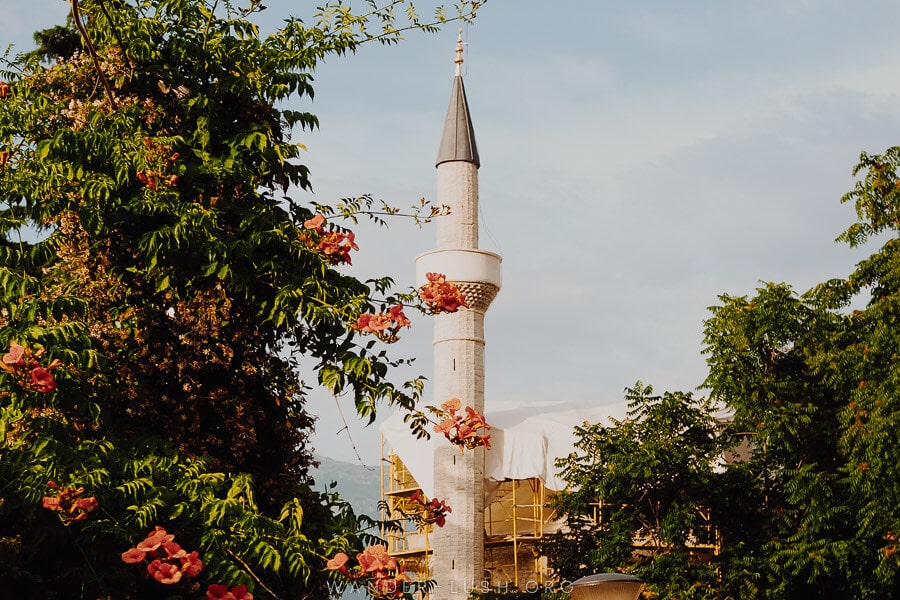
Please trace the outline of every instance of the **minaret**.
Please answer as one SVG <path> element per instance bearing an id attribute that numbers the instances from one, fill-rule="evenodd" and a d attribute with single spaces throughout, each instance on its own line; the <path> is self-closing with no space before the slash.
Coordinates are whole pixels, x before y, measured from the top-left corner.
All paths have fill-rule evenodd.
<path id="1" fill-rule="evenodd" d="M 469 306 L 454 313 L 436 315 L 434 334 L 434 391 L 436 405 L 456 396 L 463 404 L 484 413 L 484 318 L 486 310 L 500 288 L 500 255 L 478 249 L 478 170 L 480 163 L 460 68 L 463 61 L 461 30 L 456 51 L 456 73 L 437 159 L 437 204 L 450 206 L 450 214 L 437 219 L 437 248 L 416 258 L 417 285 L 425 285 L 427 272 L 442 273 L 461 288 Z M 470 589 L 480 587 L 484 575 L 484 448 L 468 449 L 462 452 L 442 437 L 434 435 L 434 496 L 447 502 L 453 511 L 443 528 L 436 528 L 432 537 L 432 574 L 437 586 L 429 597 L 433 600 L 465 600 Z"/>

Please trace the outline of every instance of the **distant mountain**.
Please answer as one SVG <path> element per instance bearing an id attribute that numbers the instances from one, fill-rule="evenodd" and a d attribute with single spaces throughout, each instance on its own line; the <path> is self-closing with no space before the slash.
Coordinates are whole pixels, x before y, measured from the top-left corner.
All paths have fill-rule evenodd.
<path id="1" fill-rule="evenodd" d="M 357 463 L 351 463 L 335 460 L 327 457 L 317 456 L 316 459 L 320 464 L 318 468 L 312 471 L 312 475 L 315 481 L 315 490 L 327 490 L 331 482 L 337 482 L 336 490 L 342 498 L 350 502 L 357 514 L 364 514 L 374 517 L 378 516 L 377 504 L 380 500 L 381 490 L 381 478 L 380 469 L 377 465 L 373 467 L 367 467 Z"/>
<path id="2" fill-rule="evenodd" d="M 360 464 L 338 461 L 327 457 L 317 456 L 319 467 L 310 471 L 315 481 L 314 490 L 328 490 L 332 481 L 338 483 L 334 489 L 344 499 L 350 502 L 356 514 L 365 514 L 374 518 L 379 518 L 377 504 L 381 496 L 381 476 L 379 467 L 366 467 Z M 348 590 L 342 595 L 341 600 L 363 600 L 369 597 L 360 590 Z"/>

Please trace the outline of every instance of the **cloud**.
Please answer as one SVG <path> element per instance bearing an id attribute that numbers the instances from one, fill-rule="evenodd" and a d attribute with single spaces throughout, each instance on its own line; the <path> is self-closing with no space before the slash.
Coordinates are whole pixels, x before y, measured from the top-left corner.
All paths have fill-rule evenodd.
<path id="1" fill-rule="evenodd" d="M 622 4 L 576 3 L 567 10 L 524 0 L 513 5 L 488 2 L 475 25 L 467 27 L 465 77 L 481 158 L 482 247 L 503 253 L 504 286 L 486 318 L 488 397 L 529 401 L 562 397 L 578 405 L 619 402 L 623 388 L 640 379 L 658 389 L 692 389 L 703 380 L 702 324 L 719 293 L 751 294 L 760 280 L 789 281 L 799 292 L 824 279 L 845 274 L 867 251 L 854 251 L 832 241 L 854 218 L 853 210 L 838 200 L 854 184 L 850 172 L 861 150 L 877 152 L 895 143 L 900 126 L 900 55 L 889 28 L 900 18 L 900 4 L 877 0 L 864 11 L 849 3 L 800 0 L 764 4 L 707 2 Z M 453 28 L 433 37 L 413 35 L 401 46 L 364 48 L 354 57 L 326 62 L 316 71 L 316 100 L 302 105 L 321 116 L 322 131 L 297 135 L 307 144 L 317 202 L 370 192 L 402 208 L 423 196 L 434 200 L 434 160 L 449 96 L 456 32 Z M 363 226 L 354 268 L 363 275 L 394 274 L 401 288 L 411 284 L 415 255 L 433 246 L 434 230 L 395 222 L 389 232 Z M 310 401 L 322 417 L 317 445 L 328 456 L 352 458 L 346 438 L 333 436 L 343 426 L 328 395 Z M 394 352 L 419 357 L 414 370 L 431 374 L 431 321 L 421 316 Z M 4 23 L 38 23 L 44 12 L 64 14 L 63 0 L 38 0 L 7 14 Z M 344 410 L 359 447 L 370 457 L 377 454 L 377 429 L 360 429 L 345 398 Z M 288 2 L 272 0 L 267 19 L 286 15 Z"/>
<path id="2" fill-rule="evenodd" d="M 30 0 L 26 2 L 16 2 L 14 9 L 12 1 L 0 7 L 0 21 L 4 28 L 4 39 L 0 49 L 5 50 L 7 42 L 14 44 L 14 52 L 24 52 L 32 49 L 34 45 L 32 39 L 33 32 L 56 25 L 64 24 L 69 10 L 69 2 L 65 0 Z"/>
<path id="3" fill-rule="evenodd" d="M 612 20 L 614 25 L 633 37 L 632 43 L 642 47 L 647 45 L 656 46 L 694 46 L 704 39 L 704 31 L 700 22 L 688 14 L 689 11 L 680 11 L 676 13 L 662 11 L 657 8 L 642 7 L 631 9 L 613 16 Z"/>

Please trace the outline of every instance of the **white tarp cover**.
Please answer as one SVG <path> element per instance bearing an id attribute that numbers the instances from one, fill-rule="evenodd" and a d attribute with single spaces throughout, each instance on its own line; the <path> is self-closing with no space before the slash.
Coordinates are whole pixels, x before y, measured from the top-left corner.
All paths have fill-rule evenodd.
<path id="1" fill-rule="evenodd" d="M 574 426 L 586 423 L 608 422 L 610 416 L 622 417 L 626 409 L 619 405 L 605 405 L 591 409 L 577 408 L 565 402 L 524 403 L 488 401 L 485 408 L 485 420 L 491 425 L 490 438 L 491 449 L 485 452 L 485 476 L 487 489 L 495 488 L 493 483 L 511 479 L 540 478 L 549 490 L 558 491 L 565 488 L 565 482 L 558 478 L 555 459 L 567 456 L 574 451 Z M 449 444 L 443 435 L 432 433 L 431 441 L 416 439 L 411 433 L 407 424 L 403 422 L 403 413 L 398 412 L 385 419 L 380 428 L 388 444 L 401 459 L 426 495 L 433 496 L 434 485 L 433 453 L 431 444 Z"/>

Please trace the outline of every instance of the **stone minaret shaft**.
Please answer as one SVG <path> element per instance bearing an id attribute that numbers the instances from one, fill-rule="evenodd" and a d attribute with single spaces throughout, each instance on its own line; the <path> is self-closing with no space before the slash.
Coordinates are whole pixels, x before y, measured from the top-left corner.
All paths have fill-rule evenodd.
<path id="1" fill-rule="evenodd" d="M 437 248 L 417 258 L 417 281 L 422 284 L 428 271 L 443 273 L 460 287 L 466 296 L 469 307 L 454 313 L 437 315 L 435 319 L 434 352 L 434 391 L 436 405 L 455 397 L 483 414 L 484 410 L 484 315 L 500 286 L 500 256 L 478 249 L 478 169 L 480 164 L 459 65 L 463 62 L 461 37 L 457 47 L 456 70 L 449 108 L 437 160 L 437 201 L 450 207 L 450 215 L 437 219 Z M 432 600 L 465 600 L 471 588 L 479 586 L 484 578 L 484 448 L 461 451 L 441 437 L 434 442 L 434 496 L 449 503 L 452 512 L 443 528 L 435 528 L 433 539 L 432 573 L 437 586 L 431 595 Z"/>

